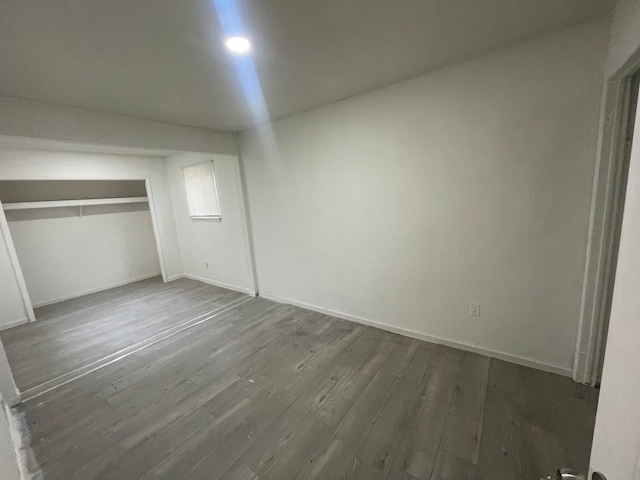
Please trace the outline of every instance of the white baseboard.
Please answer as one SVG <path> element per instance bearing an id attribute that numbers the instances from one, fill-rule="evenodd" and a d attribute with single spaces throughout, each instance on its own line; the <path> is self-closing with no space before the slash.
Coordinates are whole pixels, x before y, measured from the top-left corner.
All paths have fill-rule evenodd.
<path id="1" fill-rule="evenodd" d="M 20 319 L 16 320 L 0 325 L 0 331 L 15 327 L 21 325 L 28 323 L 29 323 L 29 319 L 27 317 Z"/>
<path id="2" fill-rule="evenodd" d="M 169 276 L 167 278 L 167 282 L 171 282 L 182 278 L 186 278 L 184 274 L 179 274 L 175 275 Z"/>
<path id="3" fill-rule="evenodd" d="M 149 274 L 142 276 L 129 279 L 123 281 L 110 284 L 65 296 L 60 297 L 35 304 L 32 306 L 36 308 L 53 304 L 79 297 L 91 294 L 137 282 L 160 276 L 160 272 Z"/>
<path id="4" fill-rule="evenodd" d="M 168 278 L 168 281 L 172 281 L 181 278 L 186 278 L 204 283 L 215 286 L 244 293 L 252 296 L 256 296 L 256 292 L 249 289 L 250 288 L 242 287 L 236 285 L 218 281 L 186 273 L 181 275 L 175 275 Z"/>
<path id="5" fill-rule="evenodd" d="M 354 322 L 377 328 L 394 333 L 436 344 L 442 345 L 484 355 L 493 358 L 555 374 L 572 377 L 572 369 L 544 363 L 536 360 L 483 347 L 438 337 L 391 325 L 344 313 L 328 309 L 300 301 L 282 298 L 268 294 L 260 293 L 260 297 L 280 303 L 289 304 L 302 308 Z"/>

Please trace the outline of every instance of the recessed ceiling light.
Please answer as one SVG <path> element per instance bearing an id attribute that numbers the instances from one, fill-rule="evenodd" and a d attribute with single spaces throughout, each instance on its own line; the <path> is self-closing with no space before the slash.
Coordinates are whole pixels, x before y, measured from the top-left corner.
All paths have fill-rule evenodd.
<path id="1" fill-rule="evenodd" d="M 225 44 L 228 50 L 234 53 L 239 54 L 243 54 L 248 53 L 251 49 L 251 43 L 247 38 L 243 37 L 231 37 L 226 40 Z"/>

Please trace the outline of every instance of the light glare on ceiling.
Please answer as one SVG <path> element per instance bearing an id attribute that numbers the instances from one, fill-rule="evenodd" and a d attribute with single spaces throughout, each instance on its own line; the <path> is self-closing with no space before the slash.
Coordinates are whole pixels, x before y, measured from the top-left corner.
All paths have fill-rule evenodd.
<path id="1" fill-rule="evenodd" d="M 231 37 L 226 40 L 225 44 L 228 50 L 234 53 L 239 54 L 243 54 L 247 53 L 251 50 L 251 46 L 250 42 L 247 38 L 243 37 Z"/>

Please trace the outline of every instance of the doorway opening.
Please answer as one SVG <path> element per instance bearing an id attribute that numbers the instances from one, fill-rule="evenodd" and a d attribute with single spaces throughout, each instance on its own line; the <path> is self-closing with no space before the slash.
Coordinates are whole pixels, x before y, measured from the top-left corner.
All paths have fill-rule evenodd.
<path id="1" fill-rule="evenodd" d="M 576 351 L 574 360 L 573 377 L 577 382 L 595 386 L 600 385 L 613 294 L 630 159 L 636 121 L 640 83 L 640 71 L 631 72 L 619 79 L 611 80 L 607 86 L 607 92 L 604 130 L 600 142 L 601 160 L 596 167 L 593 198 L 580 320 Z"/>

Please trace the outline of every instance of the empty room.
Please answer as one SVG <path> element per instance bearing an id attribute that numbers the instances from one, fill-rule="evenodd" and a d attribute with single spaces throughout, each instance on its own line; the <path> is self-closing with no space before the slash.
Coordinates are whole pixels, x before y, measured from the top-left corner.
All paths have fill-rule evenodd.
<path id="1" fill-rule="evenodd" d="M 640 480 L 640 166 L 640 121 L 636 119 L 640 78 L 640 2 L 636 0 L 60 0 L 2 0 L 0 7 L 0 480 L 312 480 Z"/>

